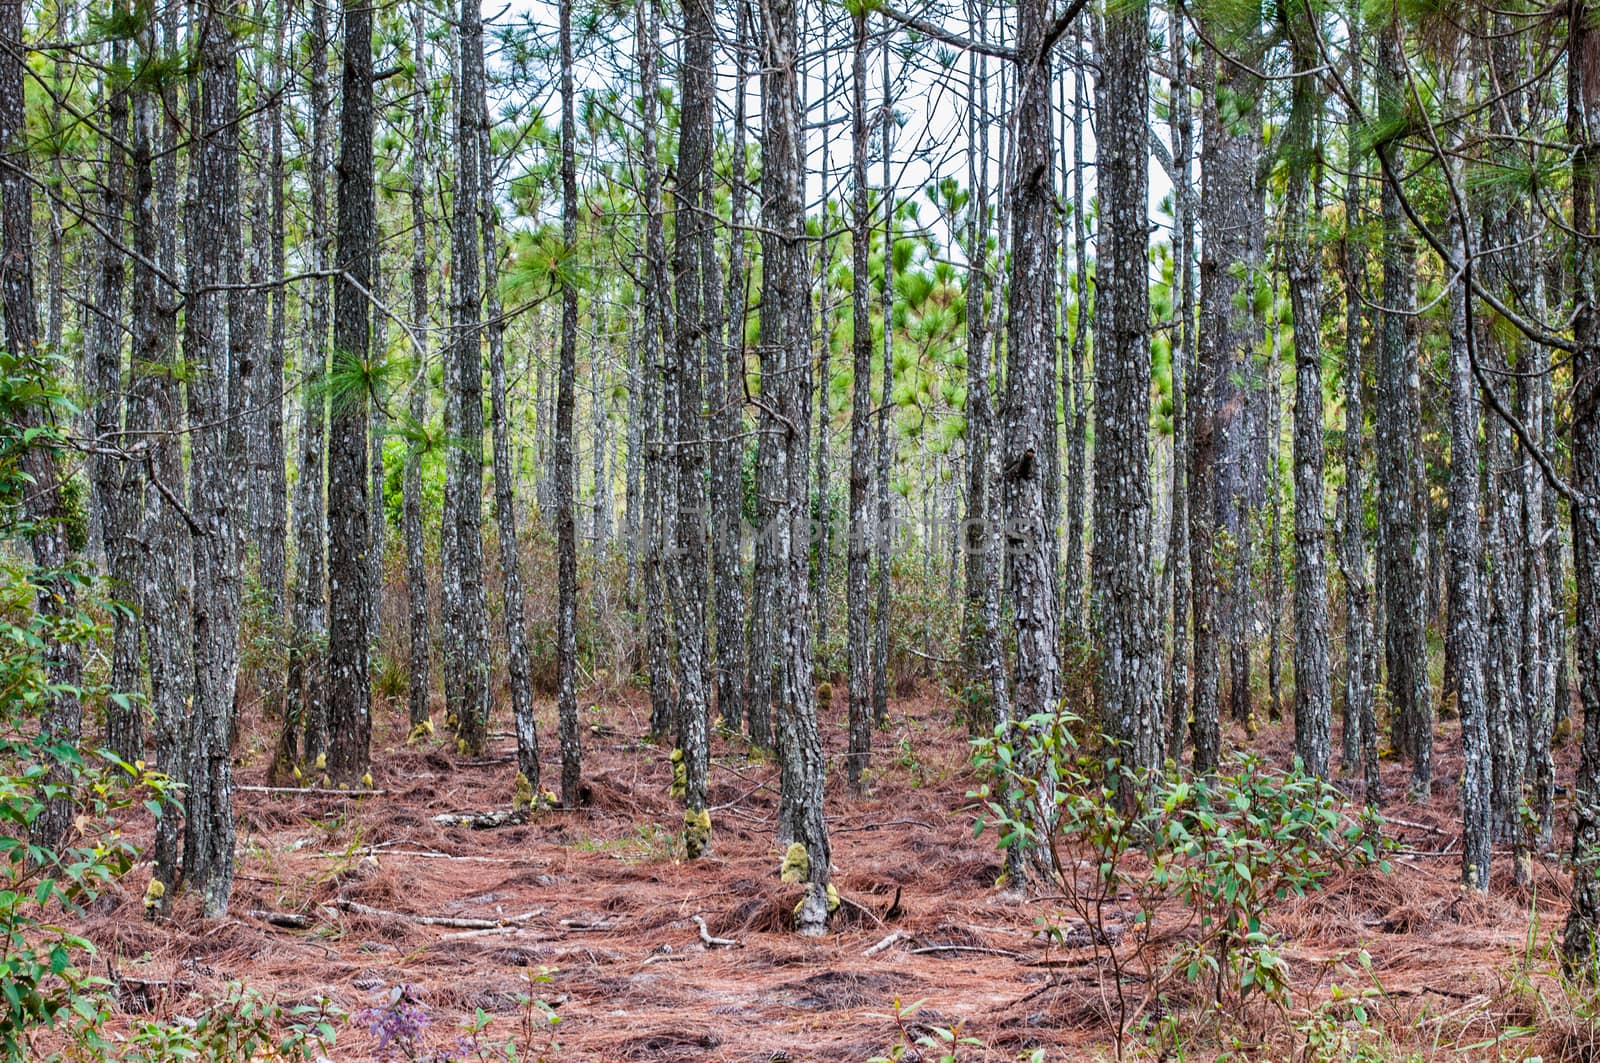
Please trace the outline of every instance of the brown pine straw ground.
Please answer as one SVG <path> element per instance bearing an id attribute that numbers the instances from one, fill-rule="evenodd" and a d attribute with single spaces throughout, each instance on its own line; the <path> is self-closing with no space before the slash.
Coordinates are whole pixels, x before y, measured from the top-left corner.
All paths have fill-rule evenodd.
<path id="1" fill-rule="evenodd" d="M 994 888 L 1001 867 L 992 830 L 974 838 L 966 739 L 945 699 L 919 695 L 893 703 L 891 728 L 875 733 L 873 793 L 863 800 L 846 796 L 838 760 L 844 741 L 842 697 L 824 723 L 831 764 L 827 802 L 838 888 L 849 901 L 825 940 L 802 940 L 787 930 L 796 889 L 780 885 L 774 836 L 776 764 L 748 758 L 742 743 L 715 740 L 710 792 L 715 828 L 713 857 L 685 864 L 672 851 L 682 811 L 669 797 L 668 751 L 642 741 L 648 712 L 636 700 L 585 713 L 586 807 L 545 813 L 529 824 L 482 831 L 434 825 L 438 812 L 510 806 L 514 769 L 507 735 L 485 761 L 463 761 L 441 736 L 422 749 L 405 749 L 401 709 L 380 711 L 373 771 L 378 798 L 239 794 L 239 876 L 230 918 L 204 923 L 187 897 L 172 920 L 154 925 L 141 918 L 142 867 L 92 910 L 83 928 L 125 982 L 125 1010 L 191 1016 L 233 979 L 289 1005 L 328 997 L 352 1013 L 404 982 L 432 1013 L 429 1042 L 450 1043 L 477 1008 L 492 1017 L 487 1039 L 513 1036 L 529 971 L 549 968 L 549 981 L 533 987 L 562 1020 L 529 1055 L 568 1060 L 866 1060 L 902 1040 L 894 1003 L 924 1002 L 904 1024 L 914 1034 L 942 1024 L 983 1042 L 959 1058 L 1007 1061 L 1036 1046 L 1060 1061 L 1110 1057 L 1112 1044 L 1091 949 L 1046 949 L 1036 922 L 1059 914 L 1048 898 L 1021 903 Z M 1536 913 L 1541 941 L 1560 929 L 1566 885 L 1559 867 L 1541 864 L 1534 889 L 1511 886 L 1509 859 L 1496 861 L 1494 892 L 1484 900 L 1460 893 L 1454 784 L 1460 764 L 1457 726 L 1441 724 L 1436 792 L 1424 805 L 1392 799 L 1389 812 L 1419 826 L 1390 825 L 1402 848 L 1389 873 L 1355 873 L 1275 910 L 1301 1008 L 1327 1001 L 1332 983 L 1353 984 L 1336 962 L 1365 947 L 1387 995 L 1371 1006 L 1397 1039 L 1425 1058 L 1594 1058 L 1593 1027 L 1549 1020 L 1510 986 Z M 539 912 L 519 927 L 477 934 L 339 910 L 339 899 L 393 912 L 494 919 Z M 1191 1042 L 1184 1058 L 1211 1058 L 1223 1048 L 1201 1006 L 1179 1020 Z M 1299 1059 L 1287 1022 L 1269 1018 L 1250 1058 Z M 238 781 L 261 784 L 269 744 L 264 726 L 246 733 Z M 354 1023 L 341 1028 L 333 1060 L 372 1059 L 372 1039 Z M 1536 1023 L 1539 1032 L 1503 1045 L 1453 1053 L 1442 1046 L 1489 1041 L 1497 1028 Z M 1268 726 L 1256 746 L 1275 763 L 1286 763 L 1292 723 Z M 282 929 L 246 914 L 253 910 L 310 913 L 311 930 Z M 558 777 L 552 719 L 541 720 L 547 781 Z M 739 946 L 707 950 L 691 917 Z M 1404 765 L 1384 763 L 1391 794 L 1403 793 Z M 869 957 L 863 951 L 897 930 L 905 939 Z M 1564 748 L 1558 778 L 1570 782 L 1574 749 Z"/>

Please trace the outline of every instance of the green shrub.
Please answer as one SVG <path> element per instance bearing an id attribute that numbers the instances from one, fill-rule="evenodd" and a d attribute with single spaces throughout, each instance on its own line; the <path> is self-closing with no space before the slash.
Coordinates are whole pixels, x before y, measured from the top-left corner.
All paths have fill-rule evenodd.
<path id="1" fill-rule="evenodd" d="M 1044 926 L 1050 941 L 1092 947 L 1104 963 L 1098 968 L 1110 983 L 1105 996 L 1119 1047 L 1131 1029 L 1153 1012 L 1170 1013 L 1181 1001 L 1166 998 L 1178 977 L 1195 988 L 1208 989 L 1216 1004 L 1242 1015 L 1251 996 L 1259 995 L 1280 1011 L 1289 1006 L 1289 982 L 1281 955 L 1281 938 L 1267 919 L 1275 901 L 1313 889 L 1342 868 L 1380 863 L 1377 819 L 1351 820 L 1342 813 L 1339 791 L 1300 770 L 1275 771 L 1250 754 L 1237 754 L 1209 778 L 1187 778 L 1173 770 L 1141 774 L 1124 765 L 1112 750 L 1095 755 L 1083 747 L 1081 721 L 1064 712 L 1038 715 L 975 743 L 975 764 L 989 781 L 973 794 L 985 808 L 976 828 L 996 827 L 1001 847 L 1024 855 L 1053 885 L 1066 918 Z M 1162 931 L 1188 930 L 1185 941 L 1167 954 L 1157 953 Z M 1146 1032 L 1159 1037 L 1161 1027 L 1151 1024 Z M 1136 910 L 1128 917 L 1128 897 Z"/>

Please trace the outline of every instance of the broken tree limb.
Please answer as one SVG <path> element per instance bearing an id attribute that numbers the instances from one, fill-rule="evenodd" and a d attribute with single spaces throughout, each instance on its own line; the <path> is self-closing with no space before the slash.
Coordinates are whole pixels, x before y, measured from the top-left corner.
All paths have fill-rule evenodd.
<path id="1" fill-rule="evenodd" d="M 873 922 L 873 924 L 881 928 L 883 921 L 878 914 L 862 904 L 847 897 L 840 893 L 839 898 L 842 906 L 854 910 Z"/>
<path id="2" fill-rule="evenodd" d="M 682 961 L 688 957 L 680 954 L 657 954 L 647 958 L 641 963 L 641 967 L 648 966 L 658 963 L 673 962 Z"/>
<path id="3" fill-rule="evenodd" d="M 442 935 L 437 942 L 441 943 L 503 935 L 523 931 L 523 927 L 516 924 L 508 924 L 500 926 L 467 930 Z"/>
<path id="4" fill-rule="evenodd" d="M 528 864 L 530 861 L 509 858 L 451 854 L 433 851 L 394 849 L 384 848 L 380 845 L 362 848 L 354 851 L 354 855 L 385 857 L 403 857 L 500 864 Z M 319 857 L 333 859 L 346 859 L 352 854 L 348 852 L 323 851 L 315 854 Z"/>
<path id="5" fill-rule="evenodd" d="M 235 785 L 232 789 L 237 792 L 254 793 L 273 795 L 331 797 L 365 797 L 386 795 L 387 791 L 380 789 L 345 789 L 322 787 L 276 787 L 257 785 Z"/>
<path id="6" fill-rule="evenodd" d="M 1436 826 L 1385 815 L 1384 824 L 1425 831 L 1439 836 L 1450 836 L 1448 832 Z"/>
<path id="7" fill-rule="evenodd" d="M 282 912 L 263 910 L 251 910 L 246 913 L 249 918 L 283 928 L 304 930 L 310 928 L 314 919 L 307 913 Z"/>
<path id="8" fill-rule="evenodd" d="M 1015 958 L 1019 958 L 1021 954 L 1010 950 L 977 946 L 949 944 L 922 947 L 910 950 L 912 955 L 946 952 L 964 952 L 1005 956 Z"/>
<path id="9" fill-rule="evenodd" d="M 692 920 L 698 928 L 700 940 L 704 943 L 707 948 L 724 947 L 741 947 L 741 943 L 734 939 L 711 936 L 704 918 L 697 914 L 693 916 Z"/>
<path id="10" fill-rule="evenodd" d="M 865 950 L 861 954 L 864 958 L 876 955 L 907 939 L 908 935 L 902 930 L 896 930 Z"/>
<path id="11" fill-rule="evenodd" d="M 421 925 L 464 930 L 488 930 L 517 925 L 542 915 L 545 910 L 537 909 L 512 917 L 497 919 L 421 915 L 404 913 L 371 907 L 351 900 L 341 899 L 337 903 L 342 910 L 369 917 L 389 919 Z"/>
<path id="12" fill-rule="evenodd" d="M 530 815 L 527 809 L 501 809 L 501 810 L 443 813 L 432 818 L 434 823 L 443 826 L 465 826 L 477 830 L 492 829 L 510 825 L 525 824 L 528 820 Z"/>

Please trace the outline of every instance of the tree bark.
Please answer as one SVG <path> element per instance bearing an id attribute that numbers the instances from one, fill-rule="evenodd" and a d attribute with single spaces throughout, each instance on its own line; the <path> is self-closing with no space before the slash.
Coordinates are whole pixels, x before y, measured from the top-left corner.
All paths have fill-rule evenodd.
<path id="1" fill-rule="evenodd" d="M 966 248 L 969 267 L 966 294 L 967 312 L 967 406 L 966 410 L 967 508 L 962 532 L 965 572 L 963 658 L 969 678 L 968 726 L 977 737 L 1009 722 L 1009 676 L 1005 665 L 1000 612 L 1000 535 L 995 480 L 993 374 L 989 356 L 989 286 L 988 245 L 990 220 L 989 177 L 990 152 L 987 59 L 976 51 L 969 56 L 969 86 L 975 97 L 967 134 L 974 148 L 969 163 L 970 200 L 966 230 Z M 986 37 L 986 19 L 978 0 L 969 0 L 968 16 L 980 41 Z"/>
<path id="2" fill-rule="evenodd" d="M 344 11 L 344 53 L 340 145 L 336 191 L 337 257 L 335 266 L 333 339 L 335 360 L 345 362 L 333 399 L 330 432 L 328 495 L 330 616 L 329 621 L 329 776 L 334 785 L 355 786 L 368 771 L 371 728 L 370 639 L 374 603 L 368 557 L 372 546 L 368 505 L 368 375 L 372 362 L 369 295 L 372 291 L 378 234 L 374 191 L 372 53 L 372 11 L 362 0 L 346 0 Z"/>
<path id="3" fill-rule="evenodd" d="M 826 931 L 831 856 L 823 809 L 825 767 L 816 717 L 809 632 L 808 569 L 803 537 L 808 511 L 808 427 L 806 385 L 808 380 L 810 304 L 804 246 L 804 126 L 799 108 L 797 22 L 794 0 L 770 0 L 762 6 L 763 196 L 763 293 L 761 301 L 763 429 L 774 442 L 774 482 L 783 488 L 775 515 L 780 524 L 771 532 L 774 571 L 786 590 L 778 616 L 776 657 L 781 658 L 782 685 L 777 698 L 781 743 L 779 842 L 802 845 L 806 855 L 805 895 L 796 911 L 796 927 L 802 935 L 819 936 Z"/>
<path id="4" fill-rule="evenodd" d="M 871 211 L 867 169 L 868 150 L 866 50 L 868 33 L 864 11 L 853 14 L 852 103 L 852 385 L 848 547 L 847 551 L 848 733 L 846 768 L 851 789 L 858 794 L 864 791 L 863 774 L 871 759 L 871 668 L 868 589 L 869 525 L 868 509 L 872 340 L 869 295 L 869 245 L 871 237 Z M 969 459 L 972 450 L 969 418 Z"/>
<path id="5" fill-rule="evenodd" d="M 1148 444 L 1150 371 L 1148 259 L 1148 80 L 1144 69 L 1150 23 L 1148 0 L 1135 0 L 1106 13 L 1102 37 L 1102 70 L 1098 166 L 1106 240 L 1100 257 L 1104 278 L 1099 305 L 1092 571 L 1100 659 L 1096 685 L 1102 725 L 1128 767 L 1143 773 L 1158 768 L 1164 755 L 1161 704 L 1161 656 L 1155 583 L 1151 557 L 1150 476 Z M 1012 344 L 1034 342 L 1018 329 Z M 1017 249 L 1033 237 L 1019 228 Z M 1023 711 L 1023 676 L 1019 676 L 1019 711 Z M 1053 433 L 1053 418 L 1046 417 L 1040 427 Z M 1030 711 L 1049 711 L 1048 701 Z"/>
<path id="6" fill-rule="evenodd" d="M 33 273 L 31 177 L 25 113 L 23 14 L 21 0 L 0 2 L 0 309 L 4 310 L 6 348 L 24 364 L 41 373 L 49 371 L 49 359 L 60 353 L 54 350 L 40 351 Z M 76 588 L 67 571 L 74 558 L 68 539 L 69 512 L 56 448 L 43 442 L 26 447 L 21 454 L 21 470 L 33 483 L 25 495 L 25 514 L 30 525 L 29 546 L 41 580 L 37 608 L 47 618 L 65 620 L 77 612 Z M 76 747 L 81 734 L 82 708 L 78 693 L 83 667 L 81 646 L 48 634 L 46 652 L 48 679 L 57 692 L 43 710 L 40 747 Z M 33 842 L 50 850 L 62 845 L 74 811 L 68 797 L 51 798 L 30 829 Z M 48 412 L 32 402 L 24 407 L 23 432 L 45 428 Z M 54 785 L 70 785 L 70 771 L 60 763 L 53 765 L 47 779 Z"/>
<path id="7" fill-rule="evenodd" d="M 664 398 L 662 349 L 668 325 L 665 311 L 669 293 L 661 194 L 661 180 L 655 135 L 659 97 L 657 71 L 659 0 L 642 0 L 636 24 L 639 28 L 638 57 L 641 77 L 642 149 L 644 164 L 646 284 L 642 352 L 645 423 L 641 430 L 646 450 L 643 474 L 643 498 L 645 534 L 644 589 L 648 668 L 651 699 L 651 734 L 665 738 L 673 722 L 668 616 L 665 599 L 663 502 L 668 478 L 663 441 Z"/>
<path id="8" fill-rule="evenodd" d="M 483 443 L 481 286 L 481 226 L 479 189 L 482 178 L 483 108 L 483 37 L 480 0 L 460 0 L 460 80 L 457 93 L 457 186 L 461 191 L 453 204 L 451 274 L 455 298 L 453 343 L 456 416 L 451 455 L 458 493 L 454 524 L 454 569 L 459 575 L 456 606 L 460 625 L 453 645 L 447 639 L 446 654 L 458 653 L 459 696 L 453 709 L 460 752 L 470 756 L 480 756 L 486 747 L 491 696 L 487 608 L 482 539 Z"/>
<path id="9" fill-rule="evenodd" d="M 521 547 L 511 448 L 512 418 L 508 393 L 504 332 L 499 293 L 498 213 L 493 183 L 490 121 L 482 79 L 478 81 L 479 96 L 471 103 L 479 110 L 480 187 L 478 191 L 487 323 L 485 327 L 490 364 L 493 474 L 507 652 L 507 667 L 519 773 L 537 793 L 540 780 L 540 764 L 533 695 L 531 655 L 527 644 L 525 606 L 522 581 Z"/>
<path id="10" fill-rule="evenodd" d="M 1574 794 L 1573 873 L 1572 905 L 1563 932 L 1562 948 L 1568 969 L 1592 978 L 1600 951 L 1600 245 L 1594 238 L 1600 230 L 1600 119 L 1600 66 L 1594 61 L 1600 52 L 1600 31 L 1595 28 L 1593 7 L 1587 2 L 1575 4 L 1569 15 L 1568 134 L 1575 147 L 1572 166 L 1572 226 L 1576 236 L 1574 290 L 1571 439 L 1572 485 L 1582 503 L 1573 507 L 1574 565 L 1577 587 L 1574 642 L 1583 714 L 1581 757 Z"/>
<path id="11" fill-rule="evenodd" d="M 1363 484 L 1365 417 L 1363 407 L 1364 369 L 1361 307 L 1365 274 L 1365 250 L 1360 240 L 1345 238 L 1340 259 L 1345 299 L 1345 354 L 1344 487 L 1340 497 L 1341 528 L 1339 557 L 1345 592 L 1346 664 L 1341 769 L 1347 777 L 1362 772 L 1366 804 L 1376 807 L 1382 799 L 1374 699 L 1375 648 L 1372 625 L 1372 599 L 1366 551 L 1366 511 Z M 1347 158 L 1353 171 L 1346 179 L 1344 202 L 1346 219 L 1357 219 L 1362 204 L 1361 181 L 1365 169 L 1358 161 L 1360 131 L 1353 123 L 1348 131 Z M 1352 68 L 1349 88 L 1358 102 L 1362 95 L 1360 13 L 1351 11 Z"/>
<path id="12" fill-rule="evenodd" d="M 198 892 L 207 918 L 225 915 L 233 881 L 234 835 L 230 741 L 238 666 L 240 575 L 241 456 L 234 417 L 244 385 L 230 340 L 229 287 L 237 278 L 237 260 L 228 252 L 238 246 L 237 46 L 230 20 L 238 13 L 230 8 L 207 8 L 200 24 L 200 111 L 193 119 L 199 134 L 195 172 L 194 258 L 189 275 L 186 359 L 196 368 L 187 388 L 191 454 L 189 508 L 203 531 L 195 537 L 193 611 L 195 680 L 189 725 L 183 866 L 186 884 Z"/>
<path id="13" fill-rule="evenodd" d="M 578 293 L 570 277 L 562 278 L 562 308 L 555 446 L 558 577 L 557 646 L 559 739 L 562 761 L 561 800 L 564 807 L 576 807 L 580 797 L 581 751 L 576 696 L 577 554 L 573 490 L 575 470 L 573 432 L 576 351 L 578 316 Z M 567 249 L 576 246 L 578 213 L 575 150 L 576 133 L 572 38 L 572 0 L 560 0 L 559 21 L 562 112 L 560 173 L 562 189 L 562 238 Z"/>
<path id="14" fill-rule="evenodd" d="M 736 734 L 742 725 L 745 663 L 744 601 L 741 550 L 743 481 L 745 372 L 744 329 L 746 305 L 745 222 L 748 177 L 745 163 L 746 49 L 736 48 L 734 123 L 730 171 L 729 267 L 726 278 L 725 341 L 720 366 L 708 370 L 708 381 L 722 380 L 711 405 L 715 440 L 712 450 L 711 490 L 716 642 L 715 682 L 718 710 L 723 725 Z M 736 15 L 735 41 L 746 41 L 749 31 L 748 5 L 740 1 Z"/>
<path id="15" fill-rule="evenodd" d="M 1295 752 L 1307 773 L 1326 780 L 1331 756 L 1331 709 L 1328 600 L 1323 503 L 1324 444 L 1323 437 L 1321 319 L 1322 286 L 1320 249 L 1308 203 L 1318 149 L 1316 123 L 1320 86 L 1308 75 L 1295 79 L 1287 142 L 1290 164 L 1286 209 L 1288 279 L 1294 318 L 1295 386 L 1293 417 L 1294 511 L 1294 684 Z M 1296 70 L 1309 70 L 1316 64 L 1315 13 L 1305 4 L 1291 14 L 1292 48 Z"/>
<path id="16" fill-rule="evenodd" d="M 888 36 L 884 38 L 882 52 L 883 105 L 880 115 L 880 142 L 882 174 L 880 194 L 884 212 L 882 314 L 883 319 L 880 406 L 877 415 L 877 439 L 875 489 L 877 506 L 876 523 L 876 603 L 873 632 L 873 719 L 878 726 L 886 724 L 888 715 L 888 681 L 891 596 L 890 589 L 893 543 L 893 515 L 889 481 L 891 457 L 889 423 L 893 407 L 895 195 L 891 170 L 893 128 L 892 81 L 890 74 Z"/>
<path id="17" fill-rule="evenodd" d="M 165 280 L 175 253 L 172 179 L 176 170 L 163 165 L 159 174 L 153 162 L 157 148 L 167 140 L 160 132 L 162 98 L 142 86 L 133 94 L 133 245 L 135 249 L 131 305 L 133 388 L 128 427 L 150 432 L 151 444 L 144 466 L 145 479 L 177 497 L 183 486 L 182 412 L 174 344 L 178 294 Z M 194 684 L 192 610 L 192 548 L 189 529 L 161 490 L 147 491 L 141 511 L 132 515 L 142 546 L 139 594 L 142 628 L 148 652 L 156 766 L 171 779 L 186 778 L 187 714 Z M 164 885 L 159 910 L 169 910 L 178 884 L 181 815 L 165 815 L 157 821 L 152 849 L 153 877 Z M 138 47 L 143 58 L 156 59 L 166 51 L 157 44 L 155 27 L 143 29 Z"/>
<path id="18" fill-rule="evenodd" d="M 87 331 L 84 358 L 94 396 L 93 419 L 96 450 L 89 463 L 98 505 L 102 541 L 113 597 L 126 606 L 112 615 L 112 664 L 105 710 L 107 747 L 128 763 L 144 757 L 144 709 L 140 699 L 139 556 L 138 524 L 144 497 L 143 469 L 139 464 L 105 451 L 126 449 L 132 437 L 124 434 L 124 421 L 138 421 L 123 385 L 122 314 L 125 273 L 124 216 L 127 198 L 128 157 L 121 143 L 106 143 L 103 162 L 105 178 L 101 197 L 102 225 L 107 231 L 97 250 L 94 320 Z M 128 91 L 116 76 L 108 76 L 108 126 L 123 144 L 128 134 Z M 127 44 L 119 39 L 111 48 L 114 67 L 127 63 Z"/>
<path id="19" fill-rule="evenodd" d="M 1390 736 L 1395 750 L 1412 760 L 1411 791 L 1426 795 L 1432 779 L 1432 712 L 1426 668 L 1426 562 L 1428 554 L 1421 431 L 1419 358 L 1408 312 L 1415 303 L 1415 244 L 1396 191 L 1385 181 L 1383 192 L 1383 319 L 1379 355 L 1376 420 L 1385 624 L 1386 683 L 1394 713 Z M 1400 105 L 1405 77 L 1398 27 L 1389 24 L 1379 35 L 1380 97 L 1389 112 Z M 1390 173 L 1403 163 L 1399 146 L 1391 142 L 1378 148 L 1388 156 Z"/>
<path id="20" fill-rule="evenodd" d="M 1193 139 L 1188 35 L 1184 26 L 1181 4 L 1173 4 L 1169 12 L 1173 77 L 1170 93 L 1172 101 L 1175 224 L 1173 313 L 1175 328 L 1172 352 L 1174 383 L 1174 435 L 1172 524 L 1168 562 L 1172 575 L 1172 674 L 1168 709 L 1167 756 L 1177 764 L 1181 759 L 1187 732 L 1191 693 L 1191 637 L 1190 610 L 1193 599 L 1189 482 L 1193 456 L 1194 404 L 1192 394 L 1198 374 L 1195 363 L 1194 292 L 1195 199 L 1192 186 Z"/>
<path id="21" fill-rule="evenodd" d="M 1449 332 L 1450 354 L 1450 466 L 1447 538 L 1450 556 L 1450 592 L 1449 615 L 1455 641 L 1457 705 L 1462 728 L 1463 766 L 1460 795 L 1463 816 L 1462 881 L 1467 888 L 1488 892 L 1492 852 L 1492 763 L 1483 675 L 1484 635 L 1481 620 L 1481 574 L 1485 563 L 1479 533 L 1479 424 L 1476 387 L 1472 375 L 1474 332 L 1468 286 L 1471 280 L 1468 246 L 1469 220 L 1461 209 L 1456 210 L 1453 224 L 1451 272 L 1462 271 L 1461 279 L 1451 286 Z M 1451 89 L 1458 99 L 1466 99 L 1467 89 L 1458 59 Z M 1450 161 L 1452 185 L 1459 188 L 1464 168 Z"/>
<path id="22" fill-rule="evenodd" d="M 422 469 L 429 413 L 428 349 L 415 351 L 418 362 L 410 389 L 408 411 L 413 437 L 408 447 L 403 474 L 402 520 L 406 554 L 409 631 L 408 703 L 410 728 L 424 727 L 431 718 L 431 618 L 423 518 Z M 429 335 L 428 237 L 430 226 L 425 204 L 430 170 L 431 130 L 428 122 L 430 93 L 427 71 L 426 5 L 422 0 L 416 0 L 411 9 L 414 55 L 410 205 L 412 226 L 411 315 L 419 338 Z"/>
<path id="23" fill-rule="evenodd" d="M 304 736 L 303 758 L 308 767 L 324 757 L 327 743 L 325 645 L 327 633 L 326 526 L 324 495 L 327 400 L 328 282 L 322 274 L 330 267 L 325 178 L 331 166 L 328 145 L 328 77 L 326 12 L 320 2 L 308 6 L 310 49 L 308 100 L 311 146 L 308 168 L 309 233 L 315 277 L 309 278 L 302 367 L 300 439 L 295 513 L 296 550 L 288 666 L 288 699 L 271 781 L 287 785 L 291 780 L 301 730 Z"/>
<path id="24" fill-rule="evenodd" d="M 672 554 L 668 570 L 678 667 L 677 735 L 685 773 L 685 848 L 690 859 L 699 856 L 710 846 L 710 824 L 706 806 L 709 707 L 704 656 L 706 569 L 705 534 L 705 488 L 701 439 L 706 434 L 702 413 L 702 372 L 720 322 L 706 312 L 705 295 L 719 285 L 702 271 L 715 261 L 711 175 L 713 133 L 715 15 L 712 0 L 684 0 L 684 42 L 679 90 L 681 101 L 677 176 L 674 263 L 677 310 L 673 358 L 668 365 L 676 496 L 668 506 L 672 517 Z"/>

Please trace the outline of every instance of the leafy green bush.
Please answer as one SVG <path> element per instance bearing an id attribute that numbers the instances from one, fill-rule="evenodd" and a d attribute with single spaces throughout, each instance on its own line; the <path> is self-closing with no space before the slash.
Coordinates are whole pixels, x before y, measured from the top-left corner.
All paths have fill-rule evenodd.
<path id="1" fill-rule="evenodd" d="M 71 1015 L 82 1021 L 96 1014 L 104 982 L 85 973 L 94 947 L 61 925 L 59 916 L 80 909 L 132 866 L 136 852 L 114 827 L 116 815 L 140 799 L 159 813 L 167 786 L 164 779 L 102 753 L 96 764 L 85 764 L 72 749 L 40 750 L 37 745 L 9 738 L 0 747 L 0 875 L 0 1047 L 16 1058 L 34 1030 L 51 1027 Z M 59 849 L 49 849 L 29 841 L 31 829 L 50 801 L 68 798 L 79 811 L 74 830 L 77 839 Z M 66 784 L 59 766 L 66 766 Z"/>
<path id="2" fill-rule="evenodd" d="M 305 1029 L 281 1033 L 286 1013 L 240 989 L 217 1001 L 192 1023 L 148 1022 L 113 1040 L 104 1032 L 112 1004 L 109 981 L 91 973 L 96 950 L 67 922 L 133 866 L 138 853 L 118 829 L 124 812 L 142 806 L 159 818 L 173 803 L 173 786 L 165 777 L 103 751 L 86 756 L 75 742 L 47 740 L 41 721 L 64 698 L 86 704 L 107 693 L 88 684 L 68 685 L 54 665 L 65 651 L 87 652 L 106 635 L 104 619 L 115 604 L 103 601 L 86 567 L 71 562 L 59 570 L 44 570 L 5 548 L 36 532 L 19 503 L 31 483 L 21 459 L 35 447 L 61 452 L 64 443 L 54 424 L 71 423 L 75 413 L 55 382 L 71 378 L 58 360 L 38 353 L 22 359 L 0 351 L 0 1059 L 161 1061 L 311 1058 Z M 69 547 L 81 548 L 82 499 L 80 478 L 71 478 L 65 507 Z M 74 814 L 60 845 L 42 845 L 41 816 L 64 806 Z"/>
<path id="3" fill-rule="evenodd" d="M 985 807 L 976 828 L 996 827 L 1002 847 L 1024 853 L 1055 887 L 1066 919 L 1044 927 L 1051 941 L 1094 949 L 1111 984 L 1106 996 L 1119 1047 L 1134 1023 L 1153 1011 L 1170 1012 L 1177 1001 L 1163 999 L 1176 976 L 1238 1012 L 1254 993 L 1281 1010 L 1289 1005 L 1289 981 L 1281 955 L 1281 938 L 1267 920 L 1274 902 L 1314 889 L 1341 868 L 1382 864 L 1377 819 L 1351 820 L 1342 813 L 1339 791 L 1300 770 L 1275 771 L 1250 754 L 1236 754 L 1209 778 L 1185 778 L 1174 770 L 1141 774 L 1122 763 L 1113 750 L 1096 755 L 1083 748 L 1080 721 L 1064 712 L 1034 716 L 975 743 L 975 764 L 989 781 L 973 794 Z M 1161 951 L 1162 940 L 1179 940 L 1177 947 Z"/>

